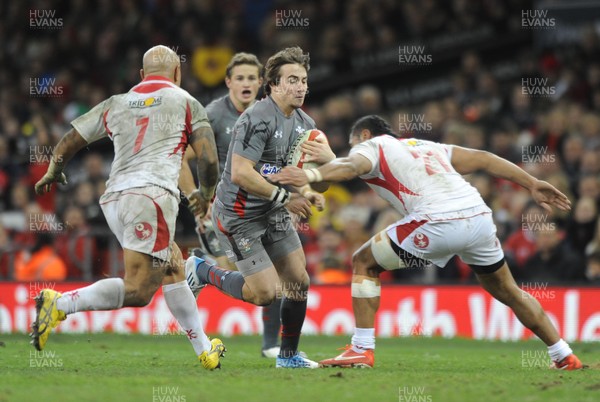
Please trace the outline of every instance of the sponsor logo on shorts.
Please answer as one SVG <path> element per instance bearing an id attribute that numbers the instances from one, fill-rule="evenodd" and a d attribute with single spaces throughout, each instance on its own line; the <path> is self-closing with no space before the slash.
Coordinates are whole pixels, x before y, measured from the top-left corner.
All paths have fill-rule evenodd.
<path id="1" fill-rule="evenodd" d="M 152 235 L 152 230 L 153 232 L 152 226 L 147 222 L 143 222 L 135 225 L 135 233 L 136 237 L 140 240 L 145 240 L 149 239 Z"/>
<path id="2" fill-rule="evenodd" d="M 281 169 L 281 168 L 276 165 L 270 164 L 271 163 L 267 163 L 263 164 L 260 170 L 260 174 L 263 176 L 266 176 L 278 173 Z"/>
<path id="3" fill-rule="evenodd" d="M 429 244 L 429 240 L 427 236 L 425 234 L 421 233 L 416 233 L 413 240 L 415 246 L 422 249 L 426 248 Z"/>

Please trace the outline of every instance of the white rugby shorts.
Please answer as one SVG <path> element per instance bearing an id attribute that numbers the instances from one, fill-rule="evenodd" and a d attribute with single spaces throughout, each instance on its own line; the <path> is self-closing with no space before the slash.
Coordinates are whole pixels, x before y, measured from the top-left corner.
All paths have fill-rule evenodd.
<path id="1" fill-rule="evenodd" d="M 167 190 L 156 186 L 133 188 L 116 192 L 105 193 L 100 199 L 100 205 L 110 228 L 123 248 L 146 254 L 165 261 L 170 258 L 170 246 L 174 239 L 175 225 L 178 212 L 178 199 Z"/>
<path id="2" fill-rule="evenodd" d="M 488 267 L 496 264 L 505 257 L 499 241 L 496 236 L 496 228 L 492 218 L 492 211 L 485 205 L 458 211 L 440 214 L 426 214 L 416 215 L 410 214 L 385 229 L 386 233 L 393 242 L 401 248 L 419 258 L 430 261 L 439 267 L 444 267 L 453 256 L 457 255 L 467 264 L 471 266 Z"/>

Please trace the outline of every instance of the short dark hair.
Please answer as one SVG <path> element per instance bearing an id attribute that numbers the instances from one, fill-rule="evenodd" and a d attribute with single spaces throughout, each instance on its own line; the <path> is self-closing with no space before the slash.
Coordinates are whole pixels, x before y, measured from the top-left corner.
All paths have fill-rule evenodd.
<path id="1" fill-rule="evenodd" d="M 258 71 L 259 77 L 262 77 L 264 70 L 263 66 L 255 55 L 253 54 L 243 52 L 239 52 L 234 55 L 228 64 L 226 68 L 226 74 L 227 78 L 231 78 L 231 75 L 233 68 L 239 65 L 252 65 L 257 67 Z"/>
<path id="2" fill-rule="evenodd" d="M 360 130 L 366 129 L 370 130 L 372 136 L 376 136 L 386 134 L 398 137 L 398 135 L 392 129 L 389 123 L 383 118 L 377 115 L 367 115 L 356 120 L 351 129 L 350 136 L 358 135 Z"/>
<path id="3" fill-rule="evenodd" d="M 302 49 L 297 46 L 293 47 L 285 48 L 269 58 L 266 64 L 265 71 L 265 81 L 264 85 L 266 94 L 271 95 L 271 85 L 277 85 L 279 81 L 281 65 L 290 64 L 301 64 L 306 70 L 308 72 L 310 68 L 310 59 L 309 54 L 304 54 Z"/>

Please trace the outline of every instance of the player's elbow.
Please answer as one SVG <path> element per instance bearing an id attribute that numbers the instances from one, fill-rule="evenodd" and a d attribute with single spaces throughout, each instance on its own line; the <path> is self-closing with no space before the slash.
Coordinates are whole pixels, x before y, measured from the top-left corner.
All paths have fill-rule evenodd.
<path id="1" fill-rule="evenodd" d="M 236 164 L 232 164 L 231 179 L 233 184 L 240 187 L 243 187 L 243 185 L 246 181 L 246 175 L 247 171 L 243 168 Z"/>

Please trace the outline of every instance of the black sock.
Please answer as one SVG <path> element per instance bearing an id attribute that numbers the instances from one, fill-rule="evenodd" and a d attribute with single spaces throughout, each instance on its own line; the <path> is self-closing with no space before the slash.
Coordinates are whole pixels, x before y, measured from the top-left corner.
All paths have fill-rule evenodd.
<path id="1" fill-rule="evenodd" d="M 293 300 L 283 297 L 281 305 L 282 337 L 280 356 L 285 358 L 290 357 L 297 353 L 301 329 L 305 318 L 307 306 L 307 300 L 299 301 Z"/>
<path id="2" fill-rule="evenodd" d="M 245 282 L 243 275 L 240 272 L 227 270 L 211 265 L 205 262 L 201 262 L 197 267 L 196 272 L 201 281 L 209 283 L 228 294 L 237 299 L 243 300 L 242 292 L 242 288 Z"/>
<path id="3" fill-rule="evenodd" d="M 276 298 L 272 304 L 263 307 L 262 311 L 263 325 L 263 343 L 262 348 L 263 350 L 278 346 L 279 335 L 281 327 L 281 311 L 282 299 Z"/>

